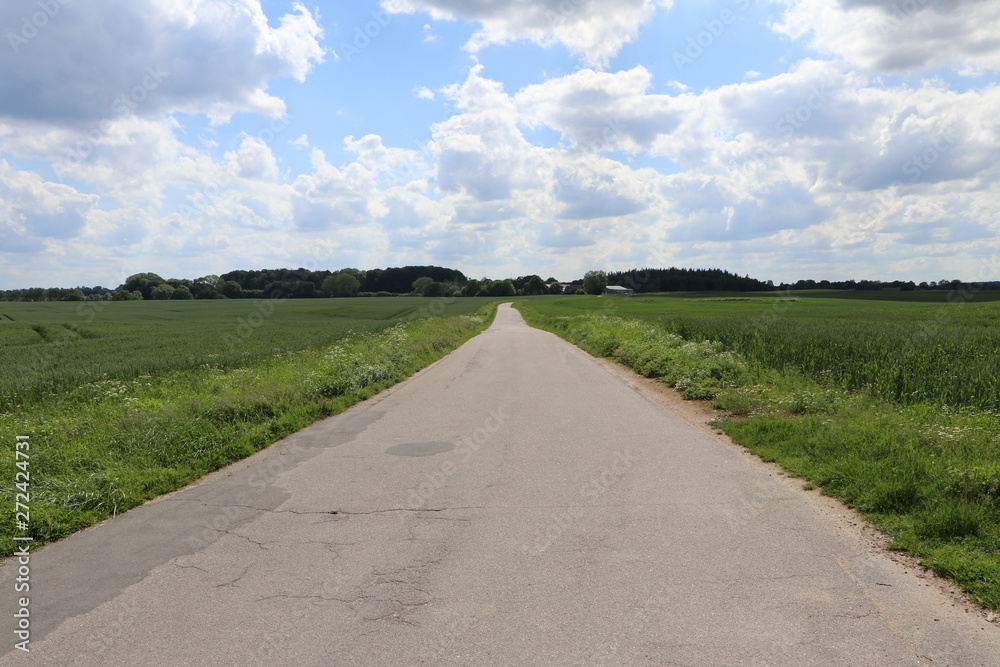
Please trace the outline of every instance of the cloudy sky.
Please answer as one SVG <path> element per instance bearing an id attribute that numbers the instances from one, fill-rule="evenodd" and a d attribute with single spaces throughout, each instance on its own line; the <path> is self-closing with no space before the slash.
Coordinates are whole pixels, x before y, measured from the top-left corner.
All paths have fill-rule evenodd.
<path id="1" fill-rule="evenodd" d="M 362 0 L 302 4 L 281 0 L 3 0 L 0 11 L 0 287 L 116 285 L 142 270 L 189 278 L 241 268 L 368 268 L 427 263 L 459 268 L 471 276 L 505 277 L 534 273 L 571 280 L 589 269 L 647 266 L 719 267 L 764 279 L 1000 279 L 1000 3 L 992 0 Z"/>

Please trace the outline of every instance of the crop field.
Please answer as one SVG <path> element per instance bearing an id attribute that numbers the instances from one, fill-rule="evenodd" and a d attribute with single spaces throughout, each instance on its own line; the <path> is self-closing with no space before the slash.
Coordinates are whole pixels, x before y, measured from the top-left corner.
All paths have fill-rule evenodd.
<path id="1" fill-rule="evenodd" d="M 765 460 L 779 463 L 790 475 L 804 479 L 803 488 L 834 496 L 855 509 L 891 537 L 890 547 L 908 552 L 937 573 L 954 579 L 975 601 L 1000 610 L 1000 306 L 1000 293 L 792 293 L 776 294 L 683 294 L 638 296 L 572 297 L 524 301 L 518 306 L 529 323 L 554 332 L 598 356 L 610 358 L 681 390 L 685 398 L 709 400 L 723 415 L 710 423 Z"/>
<path id="2" fill-rule="evenodd" d="M 37 547 L 178 488 L 399 382 L 457 347 L 490 324 L 495 299 L 383 298 L 273 300 L 240 300 L 84 303 L 0 303 L 0 454 L 6 462 L 0 484 L 0 499 L 11 512 L 18 491 L 30 497 L 29 533 Z M 30 476 L 14 451 L 18 436 L 30 439 Z M 14 535 L 14 517 L 0 525 L 0 538 Z M 0 539 L 0 556 L 12 554 L 12 539 Z"/>
<path id="3" fill-rule="evenodd" d="M 450 316 L 472 314 L 489 299 L 469 298 L 449 300 L 409 297 L 378 298 L 258 300 L 0 303 L 0 413 L 53 393 L 67 391 L 87 382 L 126 379 L 173 370 L 194 369 L 208 365 L 219 368 L 236 367 L 279 352 L 291 352 L 329 343 L 347 334 L 376 332 L 415 317 L 431 315 Z"/>
<path id="4" fill-rule="evenodd" d="M 927 402 L 952 405 L 968 405 L 1000 412 L 1000 291 L 969 294 L 942 292 L 833 292 L 812 291 L 748 296 L 744 294 L 693 294 L 617 297 L 573 297 L 545 302 L 538 311 L 553 317 L 591 313 L 613 314 L 653 321 L 688 340 L 716 340 L 752 361 L 777 369 L 798 371 L 828 383 L 853 390 L 866 389 L 889 400 L 908 403 Z"/>

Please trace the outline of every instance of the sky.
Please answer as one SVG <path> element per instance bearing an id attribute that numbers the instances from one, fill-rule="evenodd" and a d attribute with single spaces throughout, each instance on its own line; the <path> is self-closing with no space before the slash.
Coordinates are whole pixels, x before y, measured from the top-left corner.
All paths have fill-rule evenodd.
<path id="1" fill-rule="evenodd" d="M 120 285 L 129 274 L 150 271 L 167 278 L 192 278 L 239 269 L 287 268 L 336 269 L 431 264 L 460 269 L 471 277 L 501 278 L 532 274 L 569 281 L 592 269 L 617 270 L 639 267 L 721 268 L 760 279 L 1000 280 L 1000 3 L 992 0 L 399 0 L 305 3 L 270 0 L 3 0 L 0 17 L 0 289 Z"/>

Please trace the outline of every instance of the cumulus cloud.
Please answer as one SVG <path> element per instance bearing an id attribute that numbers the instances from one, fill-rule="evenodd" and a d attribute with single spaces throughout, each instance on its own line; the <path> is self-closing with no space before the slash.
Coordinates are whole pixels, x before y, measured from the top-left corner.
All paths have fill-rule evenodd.
<path id="1" fill-rule="evenodd" d="M 670 96 L 647 94 L 653 77 L 644 67 L 639 66 L 630 70 L 611 73 L 583 69 L 573 74 L 526 87 L 513 98 L 523 118 L 530 126 L 546 125 L 561 132 L 564 139 L 576 147 L 596 151 L 628 150 L 637 151 L 647 149 L 659 135 L 671 133 L 680 124 L 680 113 Z"/>
<path id="2" fill-rule="evenodd" d="M 543 151 L 526 140 L 518 128 L 518 115 L 512 100 L 504 91 L 500 83 L 481 77 L 481 66 L 475 66 L 462 86 L 451 87 L 447 92 L 461 112 L 434 126 L 431 147 L 437 159 L 437 185 L 446 193 L 463 193 L 475 201 L 496 201 L 510 198 L 516 190 L 538 183 Z"/>
<path id="3" fill-rule="evenodd" d="M 15 170 L 6 160 L 0 160 L 0 225 L 10 237 L 0 242 L 0 248 L 30 248 L 38 245 L 27 242 L 29 237 L 67 239 L 77 235 L 86 222 L 88 213 L 98 204 L 98 196 L 81 193 L 66 185 L 45 181 L 36 173 Z"/>
<path id="4" fill-rule="evenodd" d="M 313 66 L 323 60 L 322 31 L 313 13 L 297 2 L 292 13 L 282 16 L 277 27 L 270 26 L 258 0 L 101 0 L 97 2 L 50 3 L 59 9 L 39 28 L 9 34 L 10 48 L 0 49 L 0 117 L 67 125 L 96 124 L 103 120 L 137 113 L 146 116 L 178 110 L 210 114 L 215 122 L 225 122 L 235 111 L 253 111 L 276 117 L 284 112 L 284 102 L 266 92 L 270 79 L 289 76 L 302 81 Z M 29 0 L 13 0 L 0 4 L 0 25 L 17 26 L 40 10 L 37 3 Z"/>
<path id="5" fill-rule="evenodd" d="M 1000 20 L 1000 5 L 992 0 L 902 0 L 890 3 L 883 0 L 785 0 L 789 7 L 774 28 L 779 32 L 795 39 L 808 38 L 812 46 L 821 52 L 841 57 L 868 71 L 911 72 L 944 67 L 954 68 L 966 74 L 1000 70 L 1000 35 L 996 28 Z"/>
<path id="6" fill-rule="evenodd" d="M 636 39 L 642 25 L 653 17 L 657 4 L 670 8 L 673 0 L 580 0 L 383 0 L 382 6 L 391 13 L 413 13 L 424 11 L 436 19 L 461 20 L 478 23 L 482 26 L 466 47 L 474 51 L 491 44 L 501 44 L 524 39 L 544 45 L 560 43 L 592 65 L 604 65 L 628 43 Z"/>
<path id="7" fill-rule="evenodd" d="M 244 136 L 239 149 L 227 152 L 224 159 L 230 173 L 245 179 L 258 180 L 272 180 L 277 178 L 279 174 L 277 163 L 268 145 L 258 137 Z"/>
<path id="8" fill-rule="evenodd" d="M 376 184 L 374 173 L 359 162 L 353 162 L 341 169 L 327 162 L 325 154 L 318 149 L 313 149 L 312 155 L 314 171 L 309 174 L 303 174 L 296 178 L 292 188 L 293 217 L 296 225 L 303 230 L 325 230 L 366 224 L 387 212 Z"/>

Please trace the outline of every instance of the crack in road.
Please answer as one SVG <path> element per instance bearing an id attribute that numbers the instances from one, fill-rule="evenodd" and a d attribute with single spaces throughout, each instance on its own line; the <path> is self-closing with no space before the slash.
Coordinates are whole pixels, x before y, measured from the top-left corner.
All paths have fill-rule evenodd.
<path id="1" fill-rule="evenodd" d="M 341 510 L 336 513 L 340 515 L 371 515 L 384 513 L 403 512 L 411 512 L 415 513 L 428 512 L 432 513 L 463 510 L 482 510 L 487 508 L 480 506 L 459 506 L 461 507 L 439 508 L 393 508 L 363 512 L 359 511 L 349 511 Z"/>

